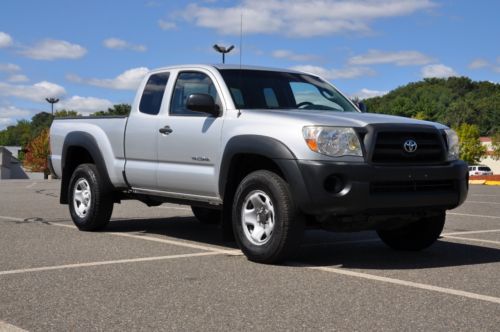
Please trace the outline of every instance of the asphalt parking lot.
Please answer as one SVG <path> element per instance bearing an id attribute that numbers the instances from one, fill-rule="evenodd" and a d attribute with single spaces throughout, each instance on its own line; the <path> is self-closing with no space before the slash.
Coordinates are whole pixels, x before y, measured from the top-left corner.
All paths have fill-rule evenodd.
<path id="1" fill-rule="evenodd" d="M 280 266 L 259 265 L 248 261 L 231 242 L 224 242 L 217 227 L 199 224 L 186 206 L 165 204 L 159 207 L 149 208 L 138 202 L 128 201 L 115 206 L 112 221 L 104 233 L 82 233 L 73 226 L 66 207 L 58 204 L 59 181 L 13 181 L 0 181 L 0 330 L 59 331 L 92 330 L 228 330 L 398 330 L 455 330 L 498 331 L 500 324 L 500 186 L 471 186 L 467 202 L 456 210 L 449 211 L 443 236 L 432 248 L 416 253 L 395 252 L 385 247 L 372 232 L 347 234 L 308 231 L 298 257 Z"/>

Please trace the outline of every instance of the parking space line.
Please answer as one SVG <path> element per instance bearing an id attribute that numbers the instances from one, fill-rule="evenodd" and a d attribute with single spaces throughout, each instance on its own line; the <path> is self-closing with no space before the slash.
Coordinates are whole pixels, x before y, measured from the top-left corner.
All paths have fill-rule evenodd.
<path id="1" fill-rule="evenodd" d="M 315 270 L 353 277 L 397 285 L 420 289 L 468 298 L 478 300 L 485 301 L 497 304 L 500 304 L 500 298 L 459 290 L 420 283 L 402 280 L 393 278 L 385 277 L 364 273 L 347 270 L 340 268 L 313 266 L 315 267 L 307 266 L 307 268 Z"/>
<path id="2" fill-rule="evenodd" d="M 465 201 L 465 203 L 481 204 L 487 204 L 500 205 L 500 203 L 496 202 L 490 202 L 474 201 Z"/>
<path id="3" fill-rule="evenodd" d="M 167 209 L 182 210 L 191 211 L 191 209 L 189 208 L 178 207 L 164 206 L 159 206 L 157 207 L 163 209 Z"/>
<path id="4" fill-rule="evenodd" d="M 139 235 L 127 233 L 111 232 L 103 232 L 102 234 L 118 236 L 131 238 L 144 240 L 161 243 L 184 247 L 196 249 L 230 255 L 240 255 L 242 251 L 233 249 L 222 249 L 214 247 L 201 245 L 180 241 L 164 239 L 143 235 Z M 76 226 L 72 225 L 56 223 L 48 223 L 53 226 L 64 227 L 68 228 L 77 229 Z"/>
<path id="5" fill-rule="evenodd" d="M 445 239 L 451 239 L 463 241 L 467 241 L 485 243 L 497 245 L 500 245 L 500 241 L 495 241 L 483 239 L 471 238 L 464 237 L 448 236 L 444 236 Z"/>
<path id="6" fill-rule="evenodd" d="M 15 217 L 1 216 L 0 215 L 0 219 L 6 220 L 17 221 L 25 221 L 25 219 Z"/>
<path id="7" fill-rule="evenodd" d="M 0 320 L 0 331 L 5 332 L 27 332 L 27 331 L 18 327 Z"/>
<path id="8" fill-rule="evenodd" d="M 495 219 L 500 219 L 500 216 L 481 215 L 474 214 L 458 213 L 451 212 L 447 212 L 447 215 L 467 216 L 472 217 L 486 218 Z"/>
<path id="9" fill-rule="evenodd" d="M 468 231 L 456 232 L 444 233 L 440 235 L 444 237 L 445 237 L 457 235 L 474 234 L 489 233 L 500 232 L 500 229 L 495 229 L 491 230 L 487 230 L 473 231 Z"/>
<path id="10" fill-rule="evenodd" d="M 473 194 L 470 196 L 477 196 L 492 197 L 500 197 L 500 195 L 484 194 Z"/>
<path id="11" fill-rule="evenodd" d="M 20 269 L 14 270 L 0 271 L 0 276 L 25 273 L 45 271 L 57 270 L 77 268 L 86 267 L 90 267 L 106 265 L 120 264 L 142 262 L 154 261 L 163 260 L 169 260 L 183 258 L 206 256 L 217 255 L 224 254 L 221 252 L 217 252 L 214 251 L 210 252 L 206 252 L 186 254 L 181 254 L 164 256 L 146 257 L 142 258 L 128 259 L 94 262 L 73 264 L 60 265 L 56 266 L 49 266 L 34 268 Z"/>

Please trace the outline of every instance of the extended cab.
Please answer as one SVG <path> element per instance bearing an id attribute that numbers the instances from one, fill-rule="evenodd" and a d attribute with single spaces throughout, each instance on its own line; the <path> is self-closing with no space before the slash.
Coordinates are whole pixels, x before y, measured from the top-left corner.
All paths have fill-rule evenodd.
<path id="1" fill-rule="evenodd" d="M 296 71 L 255 67 L 191 65 L 165 68 L 152 71 L 144 79 L 138 91 L 129 116 L 108 118 L 87 117 L 55 120 L 51 128 L 51 163 L 54 171 L 61 179 L 60 203 L 67 204 L 72 218 L 78 229 L 90 231 L 104 228 L 112 215 L 113 204 L 125 199 L 137 199 L 150 206 L 171 202 L 191 205 L 194 214 L 202 222 L 222 222 L 225 228 L 233 230 L 237 243 L 250 260 L 269 263 L 282 260 L 299 245 L 306 223 L 338 231 L 376 230 L 386 244 L 398 250 L 418 250 L 428 247 L 439 237 L 445 223 L 445 210 L 457 207 L 465 200 L 468 189 L 468 168 L 458 157 L 458 138 L 452 130 L 442 124 L 386 115 L 363 113 L 331 84 L 317 76 Z"/>

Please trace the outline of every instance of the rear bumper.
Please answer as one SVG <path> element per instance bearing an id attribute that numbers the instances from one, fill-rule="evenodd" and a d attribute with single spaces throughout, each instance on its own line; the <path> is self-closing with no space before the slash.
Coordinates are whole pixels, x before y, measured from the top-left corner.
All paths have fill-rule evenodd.
<path id="1" fill-rule="evenodd" d="M 444 210 L 454 208 L 462 204 L 468 194 L 468 167 L 463 161 L 454 161 L 444 165 L 424 166 L 378 166 L 367 164 L 359 164 L 301 160 L 297 161 L 288 160 L 281 162 L 291 186 L 296 202 L 304 213 L 321 216 L 388 215 L 417 213 L 426 210 Z"/>

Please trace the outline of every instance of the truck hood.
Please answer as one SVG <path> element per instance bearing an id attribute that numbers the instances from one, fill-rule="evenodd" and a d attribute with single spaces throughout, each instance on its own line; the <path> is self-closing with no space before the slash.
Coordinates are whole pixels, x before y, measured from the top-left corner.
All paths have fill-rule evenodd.
<path id="1" fill-rule="evenodd" d="M 410 118 L 382 114 L 347 112 L 324 111 L 295 109 L 289 110 L 274 110 L 264 109 L 262 110 L 241 110 L 245 113 L 249 112 L 259 116 L 259 118 L 264 117 L 270 117 L 277 121 L 281 120 L 285 121 L 294 119 L 305 124 L 314 125 L 327 125 L 334 126 L 357 127 L 363 127 L 372 124 L 411 124 L 432 126 L 438 129 L 446 129 L 449 128 L 439 123 L 414 119 Z"/>

